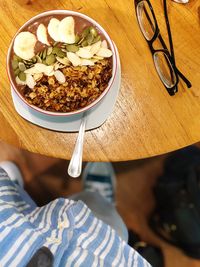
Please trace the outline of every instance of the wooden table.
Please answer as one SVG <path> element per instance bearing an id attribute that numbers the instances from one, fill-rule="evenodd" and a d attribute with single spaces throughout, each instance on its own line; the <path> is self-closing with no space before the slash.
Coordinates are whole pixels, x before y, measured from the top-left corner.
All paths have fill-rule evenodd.
<path id="1" fill-rule="evenodd" d="M 192 89 L 188 90 L 185 85 L 180 84 L 178 95 L 170 97 L 157 76 L 149 49 L 138 27 L 132 0 L 86 0 L 82 1 L 50 0 L 0 0 L 0 75 L 1 79 L 0 96 L 0 138 L 6 142 L 33 152 L 66 159 L 70 158 L 78 134 L 52 132 L 33 125 L 27 122 L 16 113 L 12 103 L 9 83 L 6 72 L 6 55 L 9 44 L 16 31 L 26 20 L 43 11 L 54 9 L 67 9 L 81 12 L 90 16 L 96 20 L 105 28 L 117 45 L 120 55 L 122 67 L 122 84 L 119 96 L 113 112 L 104 125 L 97 129 L 87 132 L 85 136 L 84 155 L 84 161 L 122 161 L 149 157 L 164 153 L 184 147 L 200 140 L 200 13 L 199 0 L 190 0 L 189 4 L 183 5 L 168 1 L 168 8 L 172 31 L 177 65 L 192 83 Z M 162 1 L 151 0 L 163 37 L 167 42 L 167 37 L 162 6 Z"/>

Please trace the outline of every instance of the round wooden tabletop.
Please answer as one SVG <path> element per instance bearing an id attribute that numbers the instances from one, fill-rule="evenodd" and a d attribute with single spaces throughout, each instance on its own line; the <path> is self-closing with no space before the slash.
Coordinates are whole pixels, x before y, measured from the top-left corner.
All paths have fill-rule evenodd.
<path id="1" fill-rule="evenodd" d="M 15 146 L 46 155 L 66 159 L 70 159 L 78 133 L 61 133 L 48 130 L 38 127 L 22 119 L 15 110 L 12 102 L 9 83 L 6 71 L 6 55 L 11 40 L 18 28 L 31 17 L 41 12 L 54 9 L 66 9 L 81 12 L 93 18 L 103 26 L 117 45 L 121 59 L 122 71 L 122 86 L 115 107 L 111 115 L 102 126 L 94 130 L 86 132 L 85 137 L 83 160 L 88 161 L 121 161 L 137 159 L 153 156 L 181 148 L 196 142 L 200 141 L 200 27 L 200 11 L 199 0 L 190 0 L 189 4 L 183 5 L 168 0 L 168 11 L 171 27 L 176 58 L 176 63 L 178 67 L 192 83 L 192 87 L 189 91 L 181 81 L 178 85 L 179 91 L 174 97 L 168 95 L 156 72 L 150 51 L 139 29 L 136 18 L 133 0 L 97 0 L 93 1 L 89 0 L 82 1 L 78 0 L 69 1 L 63 0 L 5 0 L 0 2 L 0 75 L 1 79 L 0 96 L 0 139 Z M 162 1 L 152 0 L 151 2 L 163 37 L 168 44 Z"/>

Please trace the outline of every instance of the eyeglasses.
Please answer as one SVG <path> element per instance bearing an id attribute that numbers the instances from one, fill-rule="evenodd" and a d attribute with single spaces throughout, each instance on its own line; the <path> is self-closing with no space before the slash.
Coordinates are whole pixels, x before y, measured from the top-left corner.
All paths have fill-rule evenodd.
<path id="1" fill-rule="evenodd" d="M 174 51 L 171 32 L 168 17 L 166 0 L 163 1 L 164 5 L 164 12 L 168 35 L 170 48 L 170 52 L 168 49 L 161 35 L 153 9 L 153 8 L 149 0 L 135 0 L 135 6 L 137 18 L 140 29 L 148 44 L 154 60 L 155 67 L 160 78 L 165 87 L 170 95 L 174 95 L 178 90 L 179 77 L 180 77 L 189 89 L 192 86 L 190 82 L 179 70 L 176 66 L 175 61 Z M 162 45 L 163 49 L 153 49 L 153 43 L 157 38 Z"/>

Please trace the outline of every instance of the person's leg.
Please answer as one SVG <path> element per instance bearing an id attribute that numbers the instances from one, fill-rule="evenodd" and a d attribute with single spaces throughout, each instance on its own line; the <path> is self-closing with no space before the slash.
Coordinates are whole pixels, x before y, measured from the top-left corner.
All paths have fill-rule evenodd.
<path id="1" fill-rule="evenodd" d="M 83 176 L 83 185 L 84 191 L 79 193 L 72 196 L 71 199 L 76 200 L 82 200 L 92 211 L 95 216 L 103 221 L 114 229 L 115 229 L 118 234 L 123 240 L 128 241 L 128 233 L 127 228 L 122 219 L 118 213 L 115 207 L 114 198 L 115 185 L 116 181 L 115 174 L 112 165 L 109 163 L 88 163 L 84 171 Z"/>
<path id="2" fill-rule="evenodd" d="M 8 175 L 8 176 L 13 183 L 14 181 L 15 186 L 17 189 L 22 199 L 33 208 L 37 207 L 37 206 L 30 196 L 28 194 L 23 188 L 24 182 L 23 184 L 23 179 L 22 174 L 20 170 L 17 165 L 13 162 L 9 161 L 2 161 L 1 163 L 0 161 L 0 166 Z"/>

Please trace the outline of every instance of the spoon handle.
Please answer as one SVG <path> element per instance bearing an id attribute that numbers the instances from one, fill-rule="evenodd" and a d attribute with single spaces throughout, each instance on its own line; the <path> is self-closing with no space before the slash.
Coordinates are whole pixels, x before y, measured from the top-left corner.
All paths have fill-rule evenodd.
<path id="1" fill-rule="evenodd" d="M 68 173 L 71 177 L 76 178 L 80 176 L 82 168 L 82 160 L 83 148 L 83 144 L 85 129 L 86 121 L 86 117 L 85 115 L 82 119 L 78 135 L 73 153 L 73 154 L 68 167 Z"/>

